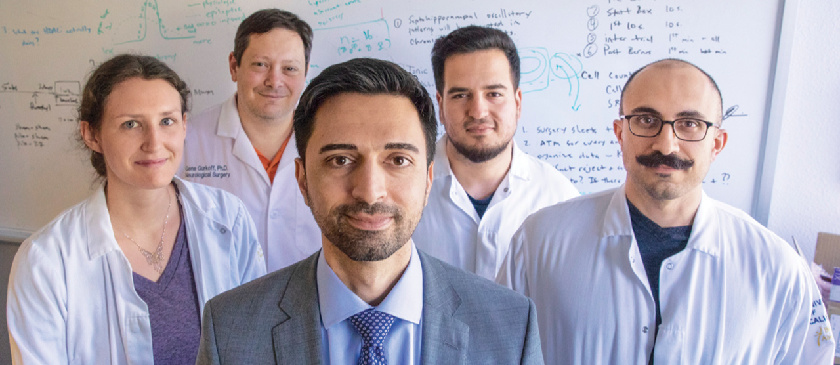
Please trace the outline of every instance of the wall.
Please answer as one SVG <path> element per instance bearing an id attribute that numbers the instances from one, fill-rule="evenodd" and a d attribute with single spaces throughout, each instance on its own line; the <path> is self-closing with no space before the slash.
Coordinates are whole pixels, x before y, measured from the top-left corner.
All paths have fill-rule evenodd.
<path id="1" fill-rule="evenodd" d="M 0 241 L 0 305 L 2 309 L 2 313 L 0 313 L 0 364 L 11 364 L 10 346 L 7 328 L 6 313 L 7 289 L 8 279 L 13 258 L 19 244 L 10 242 Z"/>
<path id="2" fill-rule="evenodd" d="M 769 228 L 787 240 L 795 236 L 809 257 L 813 256 L 817 231 L 840 233 L 840 129 L 840 51 L 840 28 L 836 23 L 836 15 L 840 13 L 840 2 L 833 0 L 801 0 L 796 23 L 790 72 L 775 182 L 770 209 Z M 5 328 L 5 294 L 12 257 L 17 247 L 0 241 L 0 304 L 3 310 L 0 316 L 0 364 L 10 364 L 8 337 Z"/>
<path id="3" fill-rule="evenodd" d="M 617 99 L 629 73 L 650 61 L 676 56 L 696 63 L 714 76 L 725 95 L 726 125 L 731 141 L 705 179 L 704 188 L 710 196 L 750 212 L 762 146 L 760 137 L 766 122 L 767 89 L 776 52 L 773 47 L 782 0 L 760 0 L 687 2 L 683 0 L 589 0 L 585 1 L 501 0 L 468 1 L 434 0 L 269 1 L 195 0 L 129 2 L 84 0 L 65 2 L 46 0 L 0 0 L 0 50 L 0 112 L 0 170 L 16 173 L 0 173 L 0 200 L 8 209 L 0 209 L 0 239 L 26 236 L 90 193 L 91 168 L 72 136 L 77 128 L 75 111 L 86 74 L 97 64 L 117 53 L 138 52 L 153 55 L 169 63 L 191 85 L 193 111 L 200 111 L 227 98 L 235 90 L 225 65 L 236 26 L 242 18 L 260 8 L 277 5 L 301 15 L 315 30 L 309 78 L 330 64 L 361 56 L 389 59 L 411 71 L 427 88 L 433 85 L 429 55 L 434 39 L 466 24 L 492 25 L 512 35 L 521 56 L 523 108 L 516 139 L 522 150 L 555 166 L 585 194 L 620 185 L 625 176 L 611 124 L 618 115 Z M 220 173 L 207 170 L 187 173 L 200 179 L 219 178 Z"/>
<path id="4" fill-rule="evenodd" d="M 837 24 L 837 16 L 840 12 L 840 2 L 833 0 L 801 0 L 797 16 L 783 120 L 768 224 L 769 228 L 788 241 L 794 236 L 810 259 L 814 255 L 817 233 L 821 231 L 840 233 L 840 138 L 840 41 L 840 28 Z"/>

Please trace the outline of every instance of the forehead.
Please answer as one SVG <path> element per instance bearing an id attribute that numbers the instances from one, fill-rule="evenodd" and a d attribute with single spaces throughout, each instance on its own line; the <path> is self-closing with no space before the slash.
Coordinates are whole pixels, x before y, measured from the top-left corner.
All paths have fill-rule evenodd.
<path id="1" fill-rule="evenodd" d="M 677 64 L 653 65 L 639 72 L 626 88 L 622 104 L 623 114 L 632 114 L 636 108 L 642 107 L 655 109 L 665 117 L 669 118 L 679 113 L 691 111 L 699 113 L 711 121 L 719 121 L 721 116 L 720 97 L 711 81 L 699 70 L 689 65 Z"/>
<path id="2" fill-rule="evenodd" d="M 488 49 L 465 53 L 460 53 L 454 54 L 446 58 L 444 62 L 444 83 L 445 87 L 460 86 L 468 86 L 471 84 L 477 83 L 481 85 L 486 84 L 495 84 L 512 85 L 510 64 L 503 51 L 496 49 Z"/>
<path id="3" fill-rule="evenodd" d="M 181 101 L 180 95 L 176 89 L 167 81 L 160 79 L 145 79 L 137 77 L 132 77 L 121 82 L 115 85 L 105 101 L 104 107 L 105 113 L 120 113 L 153 107 L 154 108 L 167 111 L 174 108 L 180 111 Z"/>
<path id="4" fill-rule="evenodd" d="M 313 131 L 307 146 L 307 150 L 313 148 L 316 154 L 322 145 L 336 143 L 356 145 L 360 148 L 381 149 L 388 143 L 412 143 L 425 155 L 424 137 L 419 115 L 415 107 L 407 97 L 387 94 L 373 94 L 343 93 L 331 97 L 324 101 L 315 113 Z"/>
<path id="5" fill-rule="evenodd" d="M 303 59 L 305 55 L 303 41 L 297 32 L 283 28 L 275 28 L 265 33 L 253 33 L 249 35 L 248 47 L 243 51 L 243 57 L 250 56 L 252 57 L 265 56 L 276 54 L 283 54 L 289 56 L 294 56 Z"/>

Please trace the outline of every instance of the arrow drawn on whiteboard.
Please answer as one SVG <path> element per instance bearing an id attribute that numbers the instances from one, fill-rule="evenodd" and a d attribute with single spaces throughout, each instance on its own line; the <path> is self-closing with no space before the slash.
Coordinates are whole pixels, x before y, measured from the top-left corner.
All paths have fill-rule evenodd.
<path id="1" fill-rule="evenodd" d="M 569 88 L 568 96 L 573 96 L 574 98 L 571 108 L 575 111 L 579 110 L 580 104 L 578 103 L 580 94 L 580 79 L 578 70 L 582 69 L 582 65 L 579 58 L 569 54 L 559 52 L 554 54 L 550 61 L 550 71 L 557 77 L 568 82 Z"/>
<path id="2" fill-rule="evenodd" d="M 744 113 L 736 114 L 737 110 L 738 111 L 739 107 L 738 105 L 734 105 L 728 108 L 727 108 L 721 120 L 725 120 L 730 117 L 741 117 L 746 116 L 748 115 Z"/>

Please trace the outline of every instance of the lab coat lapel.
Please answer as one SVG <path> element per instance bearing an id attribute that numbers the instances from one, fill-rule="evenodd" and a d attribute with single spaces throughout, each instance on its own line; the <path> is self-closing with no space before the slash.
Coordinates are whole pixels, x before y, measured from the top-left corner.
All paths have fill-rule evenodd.
<path id="1" fill-rule="evenodd" d="M 299 266 L 290 279 L 279 303 L 280 309 L 286 316 L 280 319 L 280 323 L 272 329 L 273 342 L 275 353 L 276 364 L 321 364 L 321 355 L 320 310 L 317 296 L 316 277 L 316 264 L 319 253 L 309 257 Z"/>
<path id="2" fill-rule="evenodd" d="M 469 342 L 469 326 L 453 317 L 461 303 L 460 297 L 450 284 L 449 279 L 443 273 L 443 268 L 436 262 L 424 259 L 425 253 L 420 253 L 424 277 L 424 298 L 421 355 L 423 364 L 461 364 L 466 362 L 467 347 Z"/>
<path id="3" fill-rule="evenodd" d="M 236 105 L 236 94 L 223 104 L 221 109 L 216 132 L 218 136 L 232 138 L 233 142 L 232 154 L 245 164 L 254 169 L 262 176 L 266 184 L 270 185 L 270 181 L 266 172 L 250 140 L 243 129 Z"/>

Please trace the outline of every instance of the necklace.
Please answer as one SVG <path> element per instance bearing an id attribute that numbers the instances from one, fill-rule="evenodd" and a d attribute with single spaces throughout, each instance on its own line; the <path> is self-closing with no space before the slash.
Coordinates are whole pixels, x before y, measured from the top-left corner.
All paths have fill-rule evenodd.
<path id="1" fill-rule="evenodd" d="M 156 248 L 154 253 L 144 249 L 134 240 L 123 231 L 123 235 L 134 244 L 145 258 L 147 263 L 153 267 L 159 274 L 162 274 L 164 270 L 163 249 L 163 242 L 169 217 L 169 213 L 171 206 L 171 195 L 168 193 L 169 201 L 163 225 L 163 230 L 161 234 L 160 240 Z"/>

